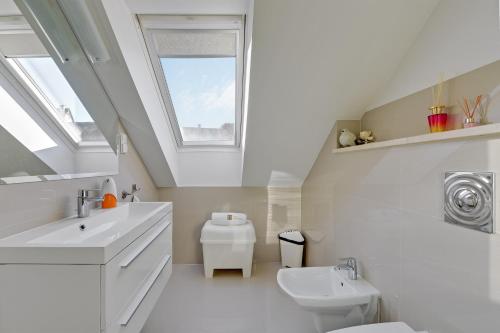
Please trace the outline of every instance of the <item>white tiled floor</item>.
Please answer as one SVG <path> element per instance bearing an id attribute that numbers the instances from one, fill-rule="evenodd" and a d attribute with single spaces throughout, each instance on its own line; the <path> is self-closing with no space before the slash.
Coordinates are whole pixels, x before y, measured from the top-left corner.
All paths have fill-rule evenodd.
<path id="1" fill-rule="evenodd" d="M 241 271 L 216 271 L 213 279 L 204 279 L 202 265 L 174 265 L 172 276 L 154 311 L 141 333 L 315 333 L 311 315 L 303 311 L 286 295 L 279 288 L 276 281 L 276 274 L 280 266 L 274 262 L 269 264 L 259 264 L 255 267 L 251 278 L 245 280 L 241 276 Z"/>

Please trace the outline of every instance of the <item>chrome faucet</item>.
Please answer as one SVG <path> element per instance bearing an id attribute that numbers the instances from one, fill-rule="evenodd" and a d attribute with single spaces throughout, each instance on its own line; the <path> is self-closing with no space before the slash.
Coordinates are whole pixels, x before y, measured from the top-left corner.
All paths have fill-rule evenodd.
<path id="1" fill-rule="evenodd" d="M 132 184 L 132 187 L 131 192 L 128 192 L 124 190 L 122 192 L 122 199 L 126 199 L 128 196 L 132 196 L 132 201 L 134 201 L 135 195 L 135 193 L 141 190 L 141 188 L 136 184 Z"/>
<path id="2" fill-rule="evenodd" d="M 89 192 L 99 192 L 102 190 L 96 189 L 87 190 L 85 189 L 80 189 L 78 192 L 77 203 L 77 207 L 78 217 L 81 218 L 88 217 L 90 212 L 90 208 L 89 203 L 92 202 L 99 202 L 103 201 L 103 198 L 98 196 L 94 197 L 89 197 Z"/>
<path id="3" fill-rule="evenodd" d="M 348 272 L 348 276 L 350 280 L 357 280 L 358 274 L 357 260 L 353 257 L 349 257 L 345 258 L 341 258 L 340 260 L 345 261 L 345 263 L 337 265 L 336 268 L 340 270 L 347 270 Z"/>

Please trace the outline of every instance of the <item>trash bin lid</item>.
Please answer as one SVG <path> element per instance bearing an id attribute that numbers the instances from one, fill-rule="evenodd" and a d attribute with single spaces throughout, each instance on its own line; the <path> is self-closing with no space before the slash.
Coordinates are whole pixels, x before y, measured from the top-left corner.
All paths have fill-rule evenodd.
<path id="1" fill-rule="evenodd" d="M 281 240 L 293 243 L 299 245 L 303 245 L 305 241 L 305 240 L 300 231 L 296 230 L 292 230 L 290 231 L 286 231 L 279 234 L 278 238 Z"/>

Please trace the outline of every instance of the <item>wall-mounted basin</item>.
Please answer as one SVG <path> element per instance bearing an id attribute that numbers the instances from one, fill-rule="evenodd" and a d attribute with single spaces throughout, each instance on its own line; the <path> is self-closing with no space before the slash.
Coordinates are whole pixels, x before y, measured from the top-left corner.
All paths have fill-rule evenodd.
<path id="1" fill-rule="evenodd" d="M 156 202 L 125 203 L 114 209 L 103 209 L 93 210 L 90 216 L 85 218 L 78 218 L 74 216 L 55 222 L 46 224 L 0 240 L 0 263 L 82 264 L 105 264 L 120 251 L 162 218 L 171 212 L 171 204 Z"/>
<path id="2" fill-rule="evenodd" d="M 314 267 L 281 269 L 277 275 L 278 284 L 284 292 L 293 298 L 295 302 L 305 310 L 313 314 L 314 322 L 318 332 L 322 333 L 341 328 L 369 323 L 373 320 L 377 311 L 378 300 L 380 296 L 380 292 L 365 280 L 358 276 L 357 280 L 349 280 L 345 271 L 339 270 L 334 267 Z"/>

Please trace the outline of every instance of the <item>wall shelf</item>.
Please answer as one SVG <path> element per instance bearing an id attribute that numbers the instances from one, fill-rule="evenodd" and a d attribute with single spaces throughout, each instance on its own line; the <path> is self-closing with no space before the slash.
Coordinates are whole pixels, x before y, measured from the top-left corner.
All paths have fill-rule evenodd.
<path id="1" fill-rule="evenodd" d="M 465 138 L 471 138 L 485 136 L 491 136 L 496 135 L 500 136 L 500 123 L 496 124 L 491 124 L 470 128 L 453 130 L 444 132 L 432 133 L 409 137 L 400 138 L 391 140 L 377 142 L 351 147 L 333 149 L 332 153 L 336 154 L 360 151 L 407 145 L 414 144 L 428 143 L 440 141 L 459 140 Z"/>

